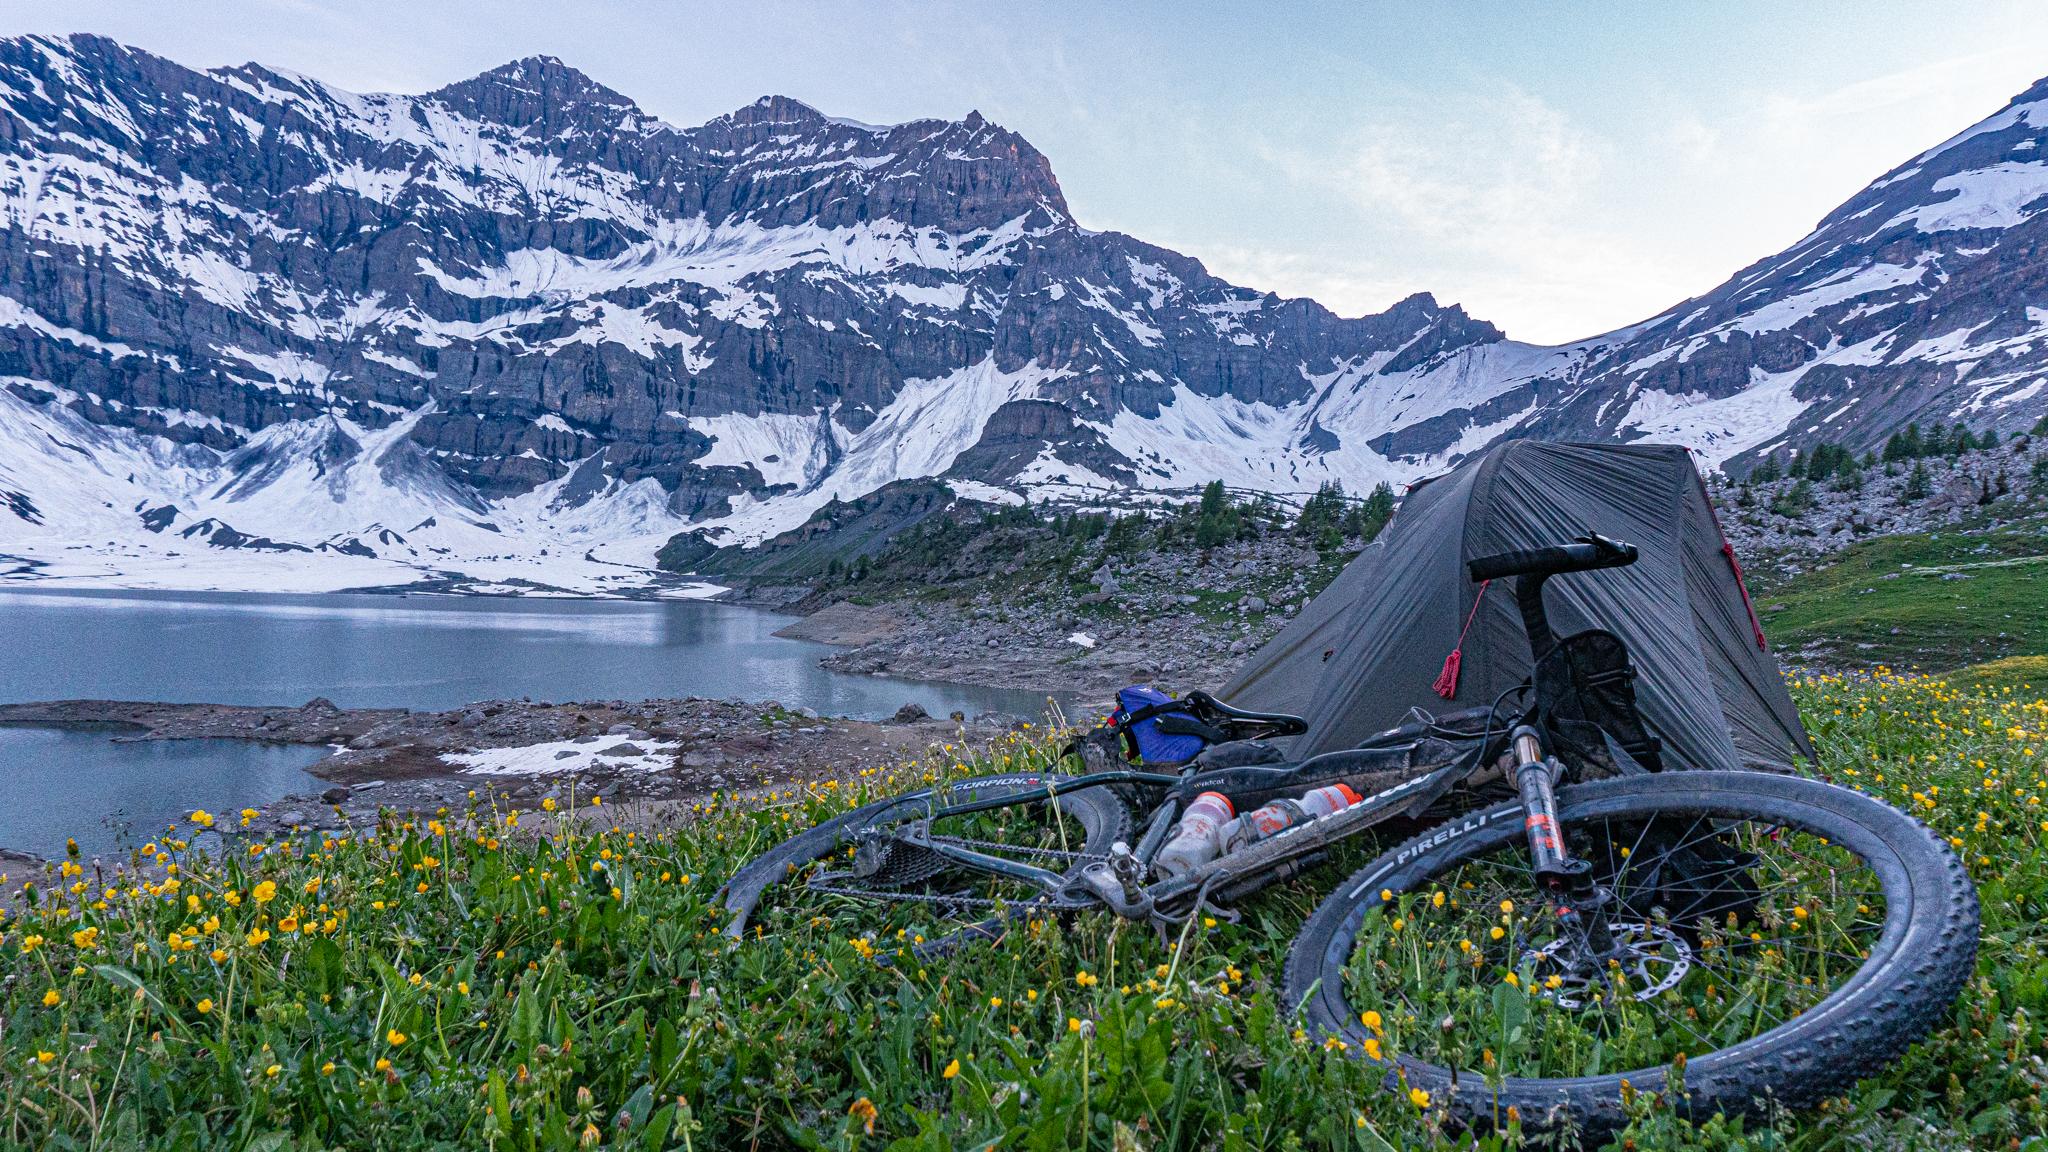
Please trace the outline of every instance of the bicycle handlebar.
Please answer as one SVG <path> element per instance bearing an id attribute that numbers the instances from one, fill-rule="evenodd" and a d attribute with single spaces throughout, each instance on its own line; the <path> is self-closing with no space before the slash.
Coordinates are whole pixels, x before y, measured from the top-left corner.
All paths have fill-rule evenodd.
<path id="1" fill-rule="evenodd" d="M 1589 533 L 1574 544 L 1513 551 L 1475 559 L 1468 563 L 1470 578 L 1475 582 L 1522 575 L 1551 575 L 1631 565 L 1638 559 L 1638 551 L 1633 545 Z"/>

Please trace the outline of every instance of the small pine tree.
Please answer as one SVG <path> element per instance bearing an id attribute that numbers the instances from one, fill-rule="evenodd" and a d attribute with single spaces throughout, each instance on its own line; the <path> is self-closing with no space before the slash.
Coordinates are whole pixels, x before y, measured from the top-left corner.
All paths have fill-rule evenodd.
<path id="1" fill-rule="evenodd" d="M 1802 478 L 1773 502 L 1771 510 L 1778 515 L 1789 518 L 1800 516 L 1813 507 L 1814 501 L 1812 485 L 1810 479 Z"/>
<path id="2" fill-rule="evenodd" d="M 1115 517 L 1110 523 L 1104 535 L 1103 551 L 1105 556 L 1125 556 L 1135 554 L 1142 546 L 1146 520 L 1141 513 Z"/>
<path id="3" fill-rule="evenodd" d="M 1977 444 L 1980 450 L 1987 450 L 1995 448 L 1999 445 L 2000 441 L 1996 427 L 1988 429 L 1977 438 Z"/>
<path id="4" fill-rule="evenodd" d="M 1923 462 L 1917 460 L 1901 493 L 1902 502 L 1911 503 L 1926 499 L 1932 492 L 1931 478 Z"/>
<path id="5" fill-rule="evenodd" d="M 1863 470 L 1858 467 L 1853 457 L 1845 455 L 1841 462 L 1834 470 L 1830 486 L 1837 491 L 1852 493 L 1861 492 L 1864 485 Z"/>
<path id="6" fill-rule="evenodd" d="M 1747 478 L 1748 482 L 1754 484 L 1770 483 L 1780 479 L 1783 474 L 1775 454 L 1765 457 L 1752 467 Z"/>
<path id="7" fill-rule="evenodd" d="M 1315 539 L 1322 538 L 1330 527 L 1340 524 L 1345 513 L 1346 503 L 1342 486 L 1334 481 L 1325 483 L 1302 505 L 1294 530 L 1300 535 Z"/>
<path id="8" fill-rule="evenodd" d="M 1231 502 L 1221 480 L 1215 480 L 1205 487 L 1198 508 L 1194 535 L 1197 547 L 1212 548 L 1229 542 L 1238 536 L 1240 516 Z"/>
<path id="9" fill-rule="evenodd" d="M 1384 481 L 1375 486 L 1361 507 L 1363 524 L 1359 535 L 1362 541 L 1370 544 L 1390 521 L 1395 509 L 1395 498 L 1391 486 Z"/>

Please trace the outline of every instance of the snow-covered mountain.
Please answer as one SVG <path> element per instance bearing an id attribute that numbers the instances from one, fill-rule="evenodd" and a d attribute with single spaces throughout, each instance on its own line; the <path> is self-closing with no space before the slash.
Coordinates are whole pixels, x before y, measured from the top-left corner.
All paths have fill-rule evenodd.
<path id="1" fill-rule="evenodd" d="M 1869 449 L 1909 422 L 1963 422 L 1977 430 L 2023 431 L 2048 411 L 2048 261 L 2042 256 L 2048 235 L 2048 80 L 2042 80 L 1990 117 L 1895 168 L 1828 215 L 1801 241 L 1744 269 L 1718 288 L 1633 328 L 1573 347 L 1574 367 L 1560 377 L 1553 398 L 1524 426 L 1531 434 L 1660 439 L 1688 443 L 1710 464 L 1742 470 L 1760 454 L 1829 441 Z"/>
<path id="2" fill-rule="evenodd" d="M 1076 224 L 1044 155 L 983 117 L 865 126 L 774 96 L 695 128 L 671 127 L 559 61 L 528 58 L 426 95 L 360 95 L 256 65 L 199 72 L 98 37 L 0 39 L 0 557 L 20 578 L 249 587 L 520 581 L 589 592 L 644 583 L 658 543 L 684 528 L 743 543 L 792 527 L 825 503 L 924 475 L 989 498 L 1188 488 L 1211 479 L 1287 493 L 1413 478 L 1507 434 L 1649 436 L 1695 443 L 1711 463 L 1820 436 L 1862 444 L 1909 418 L 2028 424 L 2040 411 L 2031 200 L 2047 188 L 2028 99 L 1879 182 L 1792 250 L 1643 325 L 1558 349 L 1523 345 L 1423 293 L 1362 319 L 1229 285 L 1186 256 Z"/>

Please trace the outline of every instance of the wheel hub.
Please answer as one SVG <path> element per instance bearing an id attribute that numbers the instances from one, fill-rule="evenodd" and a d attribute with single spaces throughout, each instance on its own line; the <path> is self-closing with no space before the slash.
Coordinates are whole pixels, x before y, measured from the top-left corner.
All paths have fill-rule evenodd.
<path id="1" fill-rule="evenodd" d="M 1561 1007 L 1576 1010 L 1601 1001 L 1611 993 L 1644 1002 L 1676 986 L 1692 968 L 1693 950 L 1679 935 L 1664 926 L 1645 923 L 1625 923 L 1611 926 L 1614 952 L 1598 961 L 1587 958 L 1579 941 L 1563 935 L 1523 952 L 1521 967 L 1534 971 L 1534 994 Z"/>

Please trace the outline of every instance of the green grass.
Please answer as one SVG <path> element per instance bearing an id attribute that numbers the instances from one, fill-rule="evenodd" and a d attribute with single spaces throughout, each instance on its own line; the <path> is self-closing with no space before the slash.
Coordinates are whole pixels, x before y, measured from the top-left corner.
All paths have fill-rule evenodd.
<path id="1" fill-rule="evenodd" d="M 1821 567 L 1756 590 L 1757 609 L 1775 648 L 1789 653 L 1816 644 L 1815 651 L 1836 663 L 1944 670 L 2008 657 L 2048 654 L 2048 529 L 2039 524 L 1982 533 L 1908 534 L 1853 544 Z"/>
<path id="2" fill-rule="evenodd" d="M 1969 666 L 1948 674 L 1943 679 L 1952 686 L 1965 691 L 1978 692 L 2018 691 L 2031 696 L 2048 695 L 2048 656 L 2015 656 Z"/>
<path id="3" fill-rule="evenodd" d="M 35 887 L 0 930 L 0 1144 L 44 1148 L 950 1148 L 1472 1148 L 1433 1108 L 1381 1090 L 1378 1071 L 1301 1033 L 1273 991 L 1289 937 L 1335 877 L 1319 872 L 1253 901 L 1243 923 L 1199 927 L 1177 958 L 1150 933 L 1098 915 L 1033 928 L 940 965 L 879 967 L 863 955 L 903 946 L 862 921 L 796 921 L 731 948 L 718 939 L 717 884 L 744 858 L 871 790 L 914 786 L 929 776 L 1043 763 L 1045 743 L 1023 735 L 988 761 L 962 763 L 945 754 L 796 794 L 710 805 L 671 828 L 613 828 L 593 813 L 471 811 L 392 817 L 340 840 L 239 845 L 221 859 L 194 855 L 174 831 L 115 873 L 85 868 Z M 2015 695 L 1969 697 L 1936 680 L 1891 678 L 1798 685 L 1828 775 L 1911 807 L 1957 845 L 1982 891 L 1986 930 L 1978 973 L 1952 1017 L 1899 1065 L 1822 1108 L 1741 1132 L 1689 1127 L 1645 1095 L 1623 1148 L 2005 1148 L 2041 1138 L 2048 978 L 2048 832 L 2043 832 L 2048 703 Z M 1480 1140 L 1481 1148 L 1544 1146 L 1511 1132 Z"/>

